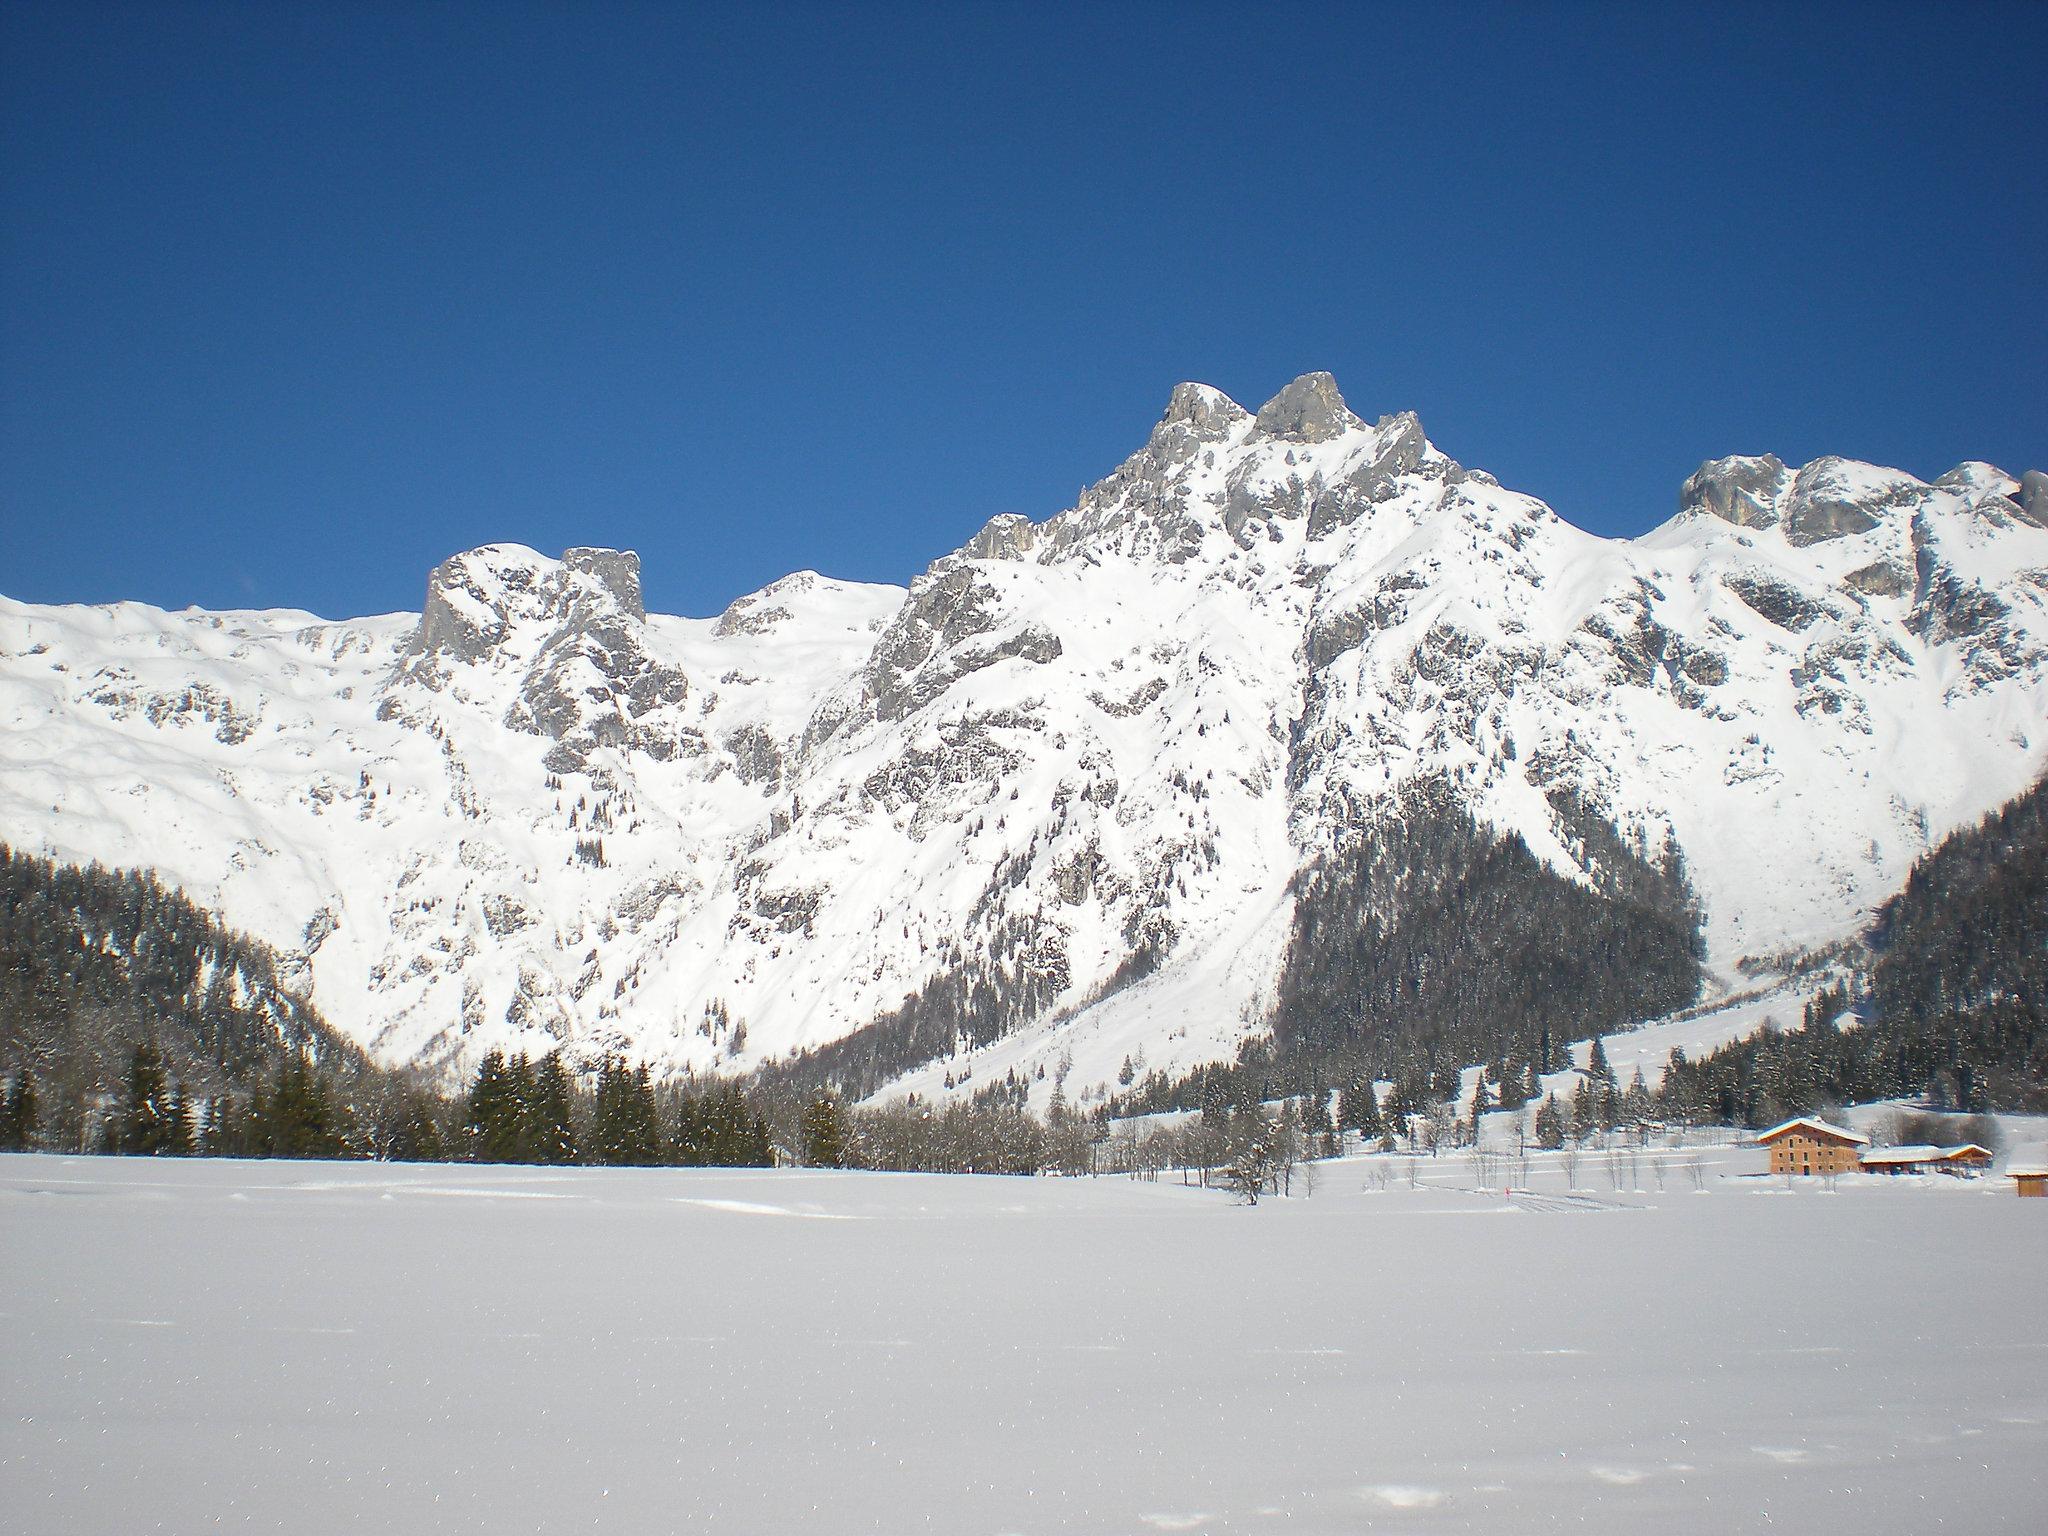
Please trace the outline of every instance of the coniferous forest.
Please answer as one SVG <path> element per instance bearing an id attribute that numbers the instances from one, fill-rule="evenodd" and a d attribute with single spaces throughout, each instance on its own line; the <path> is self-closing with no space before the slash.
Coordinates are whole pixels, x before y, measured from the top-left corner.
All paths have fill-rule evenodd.
<path id="1" fill-rule="evenodd" d="M 450 1099 L 405 1073 L 380 1070 L 331 1030 L 280 974 L 275 955 L 145 874 L 63 865 L 0 847 L 0 1149 L 278 1157 L 335 1157 L 532 1162 L 765 1164 L 773 1159 L 766 1119 L 736 1085 L 666 1086 L 658 1096 L 645 1068 L 606 1060 L 586 1085 L 559 1060 L 487 1055 L 466 1092 Z"/>
<path id="2" fill-rule="evenodd" d="M 1867 981 L 1854 995 L 1846 989 L 1815 1000 L 1796 1029 L 1763 1032 L 1691 1063 L 1677 1058 L 1667 1072 L 1662 1096 L 1685 1118 L 1755 1126 L 1826 1106 L 1894 1097 L 1922 1097 L 1935 1109 L 2048 1111 L 2048 783 L 2030 790 L 1976 826 L 1953 834 L 1915 866 L 1901 892 L 1881 909 L 1870 933 Z"/>
<path id="3" fill-rule="evenodd" d="M 1701 980 L 1697 919 L 1675 851 L 1634 849 L 1571 801 L 1558 806 L 1591 884 L 1560 880 L 1515 837 L 1496 837 L 1454 807 L 1419 798 L 1306 875 L 1270 1039 L 1176 1081 L 1154 1072 L 1087 1113 L 1068 1108 L 1057 1083 L 1048 1117 L 1027 1113 L 1023 1082 L 994 1082 L 966 1105 L 860 1108 L 847 1101 L 874 1084 L 817 1081 L 850 1062 L 811 1059 L 740 1082 L 653 1079 L 648 1068 L 613 1057 L 576 1072 L 561 1058 L 488 1054 L 455 1096 L 371 1064 L 281 977 L 277 957 L 145 874 L 63 866 L 0 846 L 0 1148 L 567 1164 L 757 1166 L 783 1161 L 852 1167 L 1025 1172 L 1098 1166 L 1114 1116 L 1168 1108 L 1201 1110 L 1215 1126 L 1262 1123 L 1262 1105 L 1286 1098 L 1306 1105 L 1291 1133 L 1324 1145 L 1340 1129 L 1376 1136 L 1443 1117 L 1466 1063 L 1483 1063 L 1480 1109 L 1520 1107 L 1538 1094 L 1537 1074 L 1563 1068 L 1571 1041 L 1594 1037 L 1594 1069 L 1573 1100 L 1538 1103 L 1538 1143 L 1651 1118 L 1751 1126 L 1851 1102 L 1907 1096 L 1953 1111 L 2048 1110 L 2048 795 L 2040 786 L 1925 856 L 1868 934 L 1868 961 L 1852 982 L 1813 999 L 1795 1028 L 1771 1028 L 1693 1061 L 1676 1052 L 1655 1093 L 1605 1073 L 1599 1035 L 1691 1001 Z"/>
<path id="4" fill-rule="evenodd" d="M 1561 791 L 1552 798 L 1565 838 L 1591 880 L 1583 886 L 1558 875 L 1513 834 L 1503 836 L 1477 823 L 1441 785 L 1423 784 L 1307 872 L 1299 882 L 1293 937 L 1279 977 L 1271 1040 L 1250 1042 L 1234 1066 L 1201 1070 L 1175 1081 L 1154 1073 L 1116 1101 L 1124 1110 L 1182 1109 L 1344 1089 L 1361 1105 L 1364 1083 L 1394 1082 L 1397 1104 L 1420 1105 L 1453 1096 L 1460 1068 L 1481 1061 L 1509 1104 L 1523 1103 L 1536 1074 L 1564 1066 L 1566 1046 L 1684 1006 L 1697 996 L 1703 978 L 1699 921 L 1676 849 L 1634 847 L 1593 809 Z"/>

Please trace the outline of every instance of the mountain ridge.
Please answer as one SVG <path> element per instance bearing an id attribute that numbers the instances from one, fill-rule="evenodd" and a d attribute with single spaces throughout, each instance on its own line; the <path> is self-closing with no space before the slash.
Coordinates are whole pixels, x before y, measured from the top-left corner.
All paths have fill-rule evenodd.
<path id="1" fill-rule="evenodd" d="M 1635 540 L 1602 540 L 1435 449 L 1412 414 L 1359 419 L 1326 375 L 1305 375 L 1254 413 L 1204 385 L 1181 385 L 1141 449 L 1051 519 L 995 518 L 903 590 L 795 573 L 703 620 L 646 614 L 630 552 L 483 546 L 437 566 L 421 613 L 333 623 L 286 611 L 173 615 L 131 604 L 68 610 L 0 601 L 0 835 L 58 856 L 151 866 L 293 958 L 328 1016 L 378 1057 L 453 1074 L 492 1046 L 743 1070 L 843 1039 L 929 993 L 964 1008 L 935 1060 L 891 1081 L 937 1097 L 1060 1066 L 1075 1092 L 1103 1092 L 1135 1050 L 1159 1068 L 1227 1058 L 1270 1027 L 1306 872 L 1368 836 L 1418 782 L 1441 782 L 1479 824 L 1515 835 L 1559 879 L 1591 880 L 1561 796 L 1647 856 L 1672 843 L 1697 885 L 1712 966 L 1838 937 L 1862 921 L 1928 844 L 2032 783 L 2048 759 L 2048 477 L 1966 463 L 1934 482 L 1834 458 L 1791 469 L 1767 455 L 1710 460 L 1684 484 L 1675 516 Z"/>

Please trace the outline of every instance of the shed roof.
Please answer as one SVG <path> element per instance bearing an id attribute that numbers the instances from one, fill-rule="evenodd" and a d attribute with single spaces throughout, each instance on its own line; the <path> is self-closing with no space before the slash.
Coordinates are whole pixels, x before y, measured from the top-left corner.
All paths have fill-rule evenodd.
<path id="1" fill-rule="evenodd" d="M 1869 1145 L 1869 1138 L 1842 1127 L 1812 1117 L 1795 1117 L 1759 1134 L 1757 1139 L 1760 1144 L 1767 1144 L 1796 1130 L 1802 1129 L 1821 1137 L 1850 1145 Z"/>
<path id="2" fill-rule="evenodd" d="M 1862 1154 L 1860 1161 L 1866 1164 L 1912 1164 L 1936 1161 L 1945 1155 L 1946 1149 L 1924 1144 L 1914 1144 L 1872 1149 Z"/>

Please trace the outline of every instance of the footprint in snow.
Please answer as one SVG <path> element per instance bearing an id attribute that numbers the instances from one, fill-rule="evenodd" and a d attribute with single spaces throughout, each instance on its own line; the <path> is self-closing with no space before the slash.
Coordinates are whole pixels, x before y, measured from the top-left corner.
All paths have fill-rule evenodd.
<path id="1" fill-rule="evenodd" d="M 1418 1510 L 1436 1508 L 1446 1501 L 1447 1496 L 1442 1490 L 1416 1485 L 1389 1484 L 1374 1486 L 1361 1491 L 1363 1497 L 1389 1508 L 1404 1510 Z"/>
<path id="2" fill-rule="evenodd" d="M 1652 1474 L 1644 1468 L 1597 1466 L 1588 1469 L 1592 1477 L 1611 1486 L 1624 1487 L 1637 1485 L 1647 1480 Z"/>

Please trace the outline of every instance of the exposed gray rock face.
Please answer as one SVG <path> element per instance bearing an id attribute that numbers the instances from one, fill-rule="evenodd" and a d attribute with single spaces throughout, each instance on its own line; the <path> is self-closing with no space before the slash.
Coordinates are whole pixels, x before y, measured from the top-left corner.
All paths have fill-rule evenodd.
<path id="1" fill-rule="evenodd" d="M 1016 621 L 1003 613 L 997 589 L 969 564 L 953 564 L 926 574 L 913 584 L 910 597 L 878 641 L 861 679 L 862 698 L 877 721 L 897 720 L 929 702 L 960 678 L 1012 657 L 1043 665 L 1063 654 L 1059 637 L 1039 624 L 1011 627 Z M 806 745 L 828 738 L 842 726 L 845 717 L 823 710 L 806 732 Z"/>
<path id="2" fill-rule="evenodd" d="M 1256 417 L 1256 430 L 1265 436 L 1307 443 L 1326 441 L 1361 423 L 1347 408 L 1333 377 L 1326 372 L 1313 372 L 1295 379 L 1261 408 Z"/>
<path id="3" fill-rule="evenodd" d="M 1890 560 L 1881 560 L 1851 572 L 1844 579 L 1845 584 L 1853 590 L 1867 595 L 1882 596 L 1901 596 L 1913 591 L 1913 577 Z"/>
<path id="4" fill-rule="evenodd" d="M 819 579 L 815 572 L 801 571 L 779 579 L 758 591 L 736 599 L 721 613 L 713 632 L 720 637 L 767 633 L 789 620 L 795 608 L 803 605 L 807 595 L 816 589 Z"/>
<path id="5" fill-rule="evenodd" d="M 1040 527 L 1021 514 L 999 514 L 988 521 L 963 547 L 961 554 L 967 559 L 996 559 L 1019 560 L 1027 558 L 1039 542 Z"/>
<path id="6" fill-rule="evenodd" d="M 414 654 L 440 654 L 462 662 L 479 661 L 503 641 L 510 628 L 506 597 L 533 590 L 532 573 L 513 572 L 503 581 L 482 567 L 476 551 L 445 560 L 430 573 L 421 620 L 409 650 Z"/>
<path id="7" fill-rule="evenodd" d="M 446 560 L 431 572 L 421 620 L 407 652 L 411 655 L 441 655 L 460 661 L 480 661 L 502 644 L 514 625 L 525 622 L 586 623 L 603 616 L 644 621 L 637 553 L 582 547 L 566 551 L 559 564 L 518 546 L 500 545 L 469 551 Z"/>
<path id="8" fill-rule="evenodd" d="M 1773 576 L 1745 572 L 1732 574 L 1724 578 L 1724 584 L 1755 612 L 1779 628 L 1795 633 L 1805 630 L 1818 621 L 1832 616 L 1830 610 L 1804 596 L 1793 585 Z"/>
<path id="9" fill-rule="evenodd" d="M 570 548 L 563 553 L 562 562 L 568 569 L 593 576 L 612 594 L 621 612 L 636 620 L 644 620 L 646 616 L 641 589 L 639 556 L 635 552 L 596 548 Z"/>
<path id="10" fill-rule="evenodd" d="M 916 669 L 937 649 L 949 648 L 990 629 L 998 622 L 996 589 L 968 568 L 956 568 L 914 584 L 909 598 L 878 642 L 864 680 L 874 696 L 886 691 L 891 678 Z"/>
<path id="11" fill-rule="evenodd" d="M 702 737 L 681 735 L 669 724 L 650 721 L 648 717 L 664 707 L 680 706 L 689 696 L 689 682 L 679 670 L 656 661 L 645 651 L 639 624 L 617 613 L 567 624 L 548 640 L 537 657 L 504 721 L 509 727 L 545 736 L 576 749 L 579 759 L 596 745 L 628 746 L 659 760 L 669 760 L 681 747 L 702 750 Z"/>
<path id="12" fill-rule="evenodd" d="M 1353 521 L 1368 507 L 1395 495 L 1400 478 L 1418 472 L 1424 465 L 1428 444 L 1420 419 L 1411 411 L 1379 419 L 1374 428 L 1380 439 L 1380 451 L 1340 483 L 1317 495 L 1308 509 L 1308 531 L 1313 538 L 1333 528 Z M 1463 473 L 1456 465 L 1441 459 L 1435 461 L 1451 482 Z"/>
<path id="13" fill-rule="evenodd" d="M 1304 635 L 1303 654 L 1309 670 L 1319 673 L 1338 657 L 1358 647 L 1373 635 L 1406 622 L 1411 610 L 1412 594 L 1427 591 L 1427 583 L 1412 571 L 1396 571 L 1382 578 L 1372 596 L 1362 603 L 1325 614 L 1319 609 Z"/>
<path id="14" fill-rule="evenodd" d="M 1883 503 L 1873 504 L 1869 499 L 1846 490 L 1839 484 L 1838 473 L 1845 461 L 1830 456 L 1804 466 L 1796 478 L 1785 504 L 1783 524 L 1785 535 L 1794 546 L 1806 546 L 1840 536 L 1866 532 L 1876 527 Z"/>
<path id="15" fill-rule="evenodd" d="M 773 737 L 759 727 L 750 725 L 726 734 L 722 742 L 740 778 L 749 783 L 780 787 L 785 766 L 783 753 Z"/>
<path id="16" fill-rule="evenodd" d="M 1786 466 L 1773 454 L 1758 456 L 1730 456 L 1706 461 L 1682 484 L 1679 500 L 1679 512 L 1705 512 L 1739 526 L 1769 527 L 1778 523 L 1779 503 L 1792 477 Z"/>
<path id="17" fill-rule="evenodd" d="M 2038 470 L 2029 470 L 2020 475 L 2018 502 L 2022 518 L 2036 526 L 2048 528 L 2048 473 Z"/>
<path id="18" fill-rule="evenodd" d="M 1250 413 L 1222 393 L 1206 385 L 1184 382 L 1175 387 L 1163 416 L 1152 432 L 1147 446 L 1163 458 L 1184 458 L 1198 446 L 1222 441 L 1242 424 L 1252 419 Z"/>
<path id="19" fill-rule="evenodd" d="M 683 725 L 676 711 L 690 696 L 690 683 L 680 670 L 656 659 L 646 650 L 638 557 L 633 552 L 591 548 L 570 549 L 558 563 L 519 546 L 501 545 L 471 551 L 446 561 L 432 573 L 420 624 L 392 676 L 383 708 L 390 719 L 408 713 L 410 686 L 440 693 L 460 666 L 517 659 L 521 681 L 502 721 L 507 728 L 555 742 L 546 762 L 554 772 L 578 771 L 598 747 L 626 747 L 660 761 L 706 749 L 701 733 Z"/>
<path id="20" fill-rule="evenodd" d="M 2018 487 L 2018 482 L 1994 465 L 1981 461 L 1965 461 L 1931 482 L 1941 488 L 1961 491 L 1975 499 L 2011 497 Z"/>

